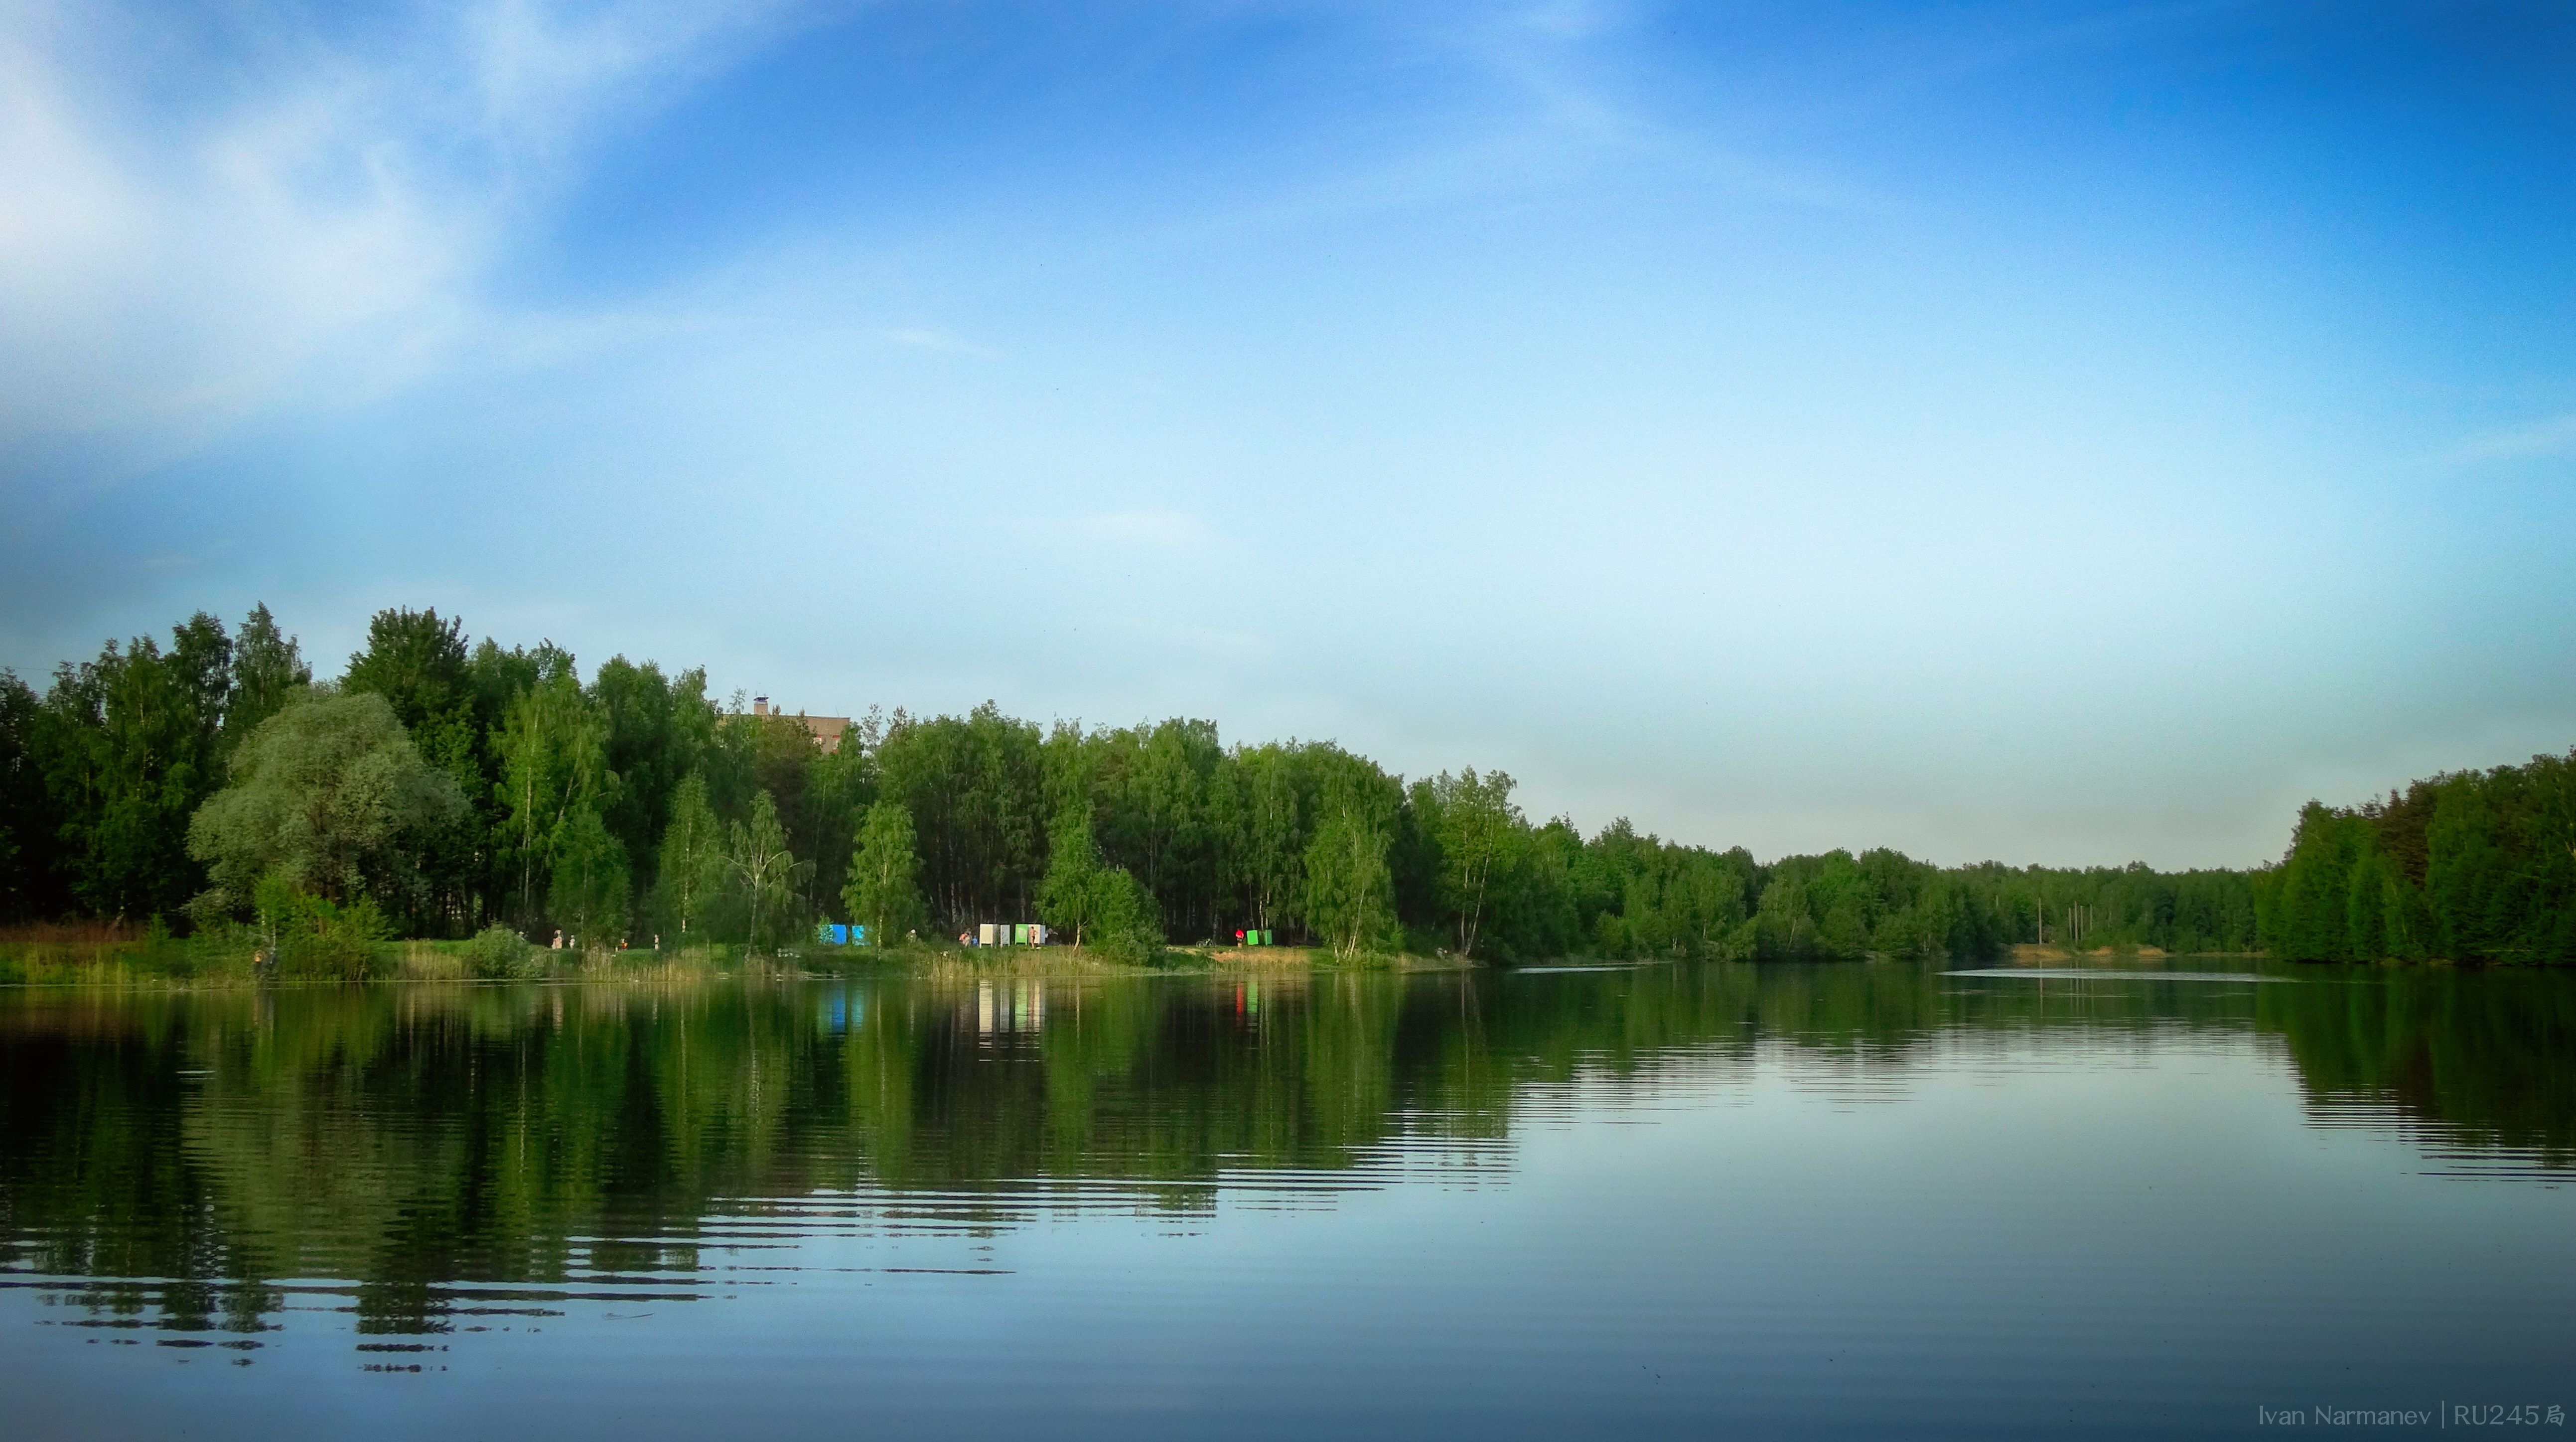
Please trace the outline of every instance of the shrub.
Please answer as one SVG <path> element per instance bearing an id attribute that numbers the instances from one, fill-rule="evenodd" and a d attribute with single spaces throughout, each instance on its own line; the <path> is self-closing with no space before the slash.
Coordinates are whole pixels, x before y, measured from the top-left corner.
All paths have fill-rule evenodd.
<path id="1" fill-rule="evenodd" d="M 477 934 L 467 945 L 467 954 L 472 975 L 484 979 L 524 979 L 538 974 L 541 968 L 533 948 L 512 928 L 496 924 Z"/>
<path id="2" fill-rule="evenodd" d="M 353 980 L 363 980 L 375 971 L 379 945 L 391 930 L 373 898 L 363 896 L 345 905 L 298 893 L 278 930 L 277 971 L 283 976 Z"/>

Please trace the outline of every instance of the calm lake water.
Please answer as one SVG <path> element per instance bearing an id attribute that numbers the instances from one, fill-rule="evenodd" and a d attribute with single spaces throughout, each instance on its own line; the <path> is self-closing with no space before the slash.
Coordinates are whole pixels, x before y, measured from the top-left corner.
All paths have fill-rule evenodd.
<path id="1" fill-rule="evenodd" d="M 2093 975 L 1852 964 L 1223 980 L 312 988 L 174 997 L 0 993 L 0 1398 L 14 1436 L 1295 1436 L 2165 1436 L 2269 1433 L 2261 1414 L 2318 1410 L 2576 1406 L 2576 976 L 2285 969 L 2231 962 Z"/>

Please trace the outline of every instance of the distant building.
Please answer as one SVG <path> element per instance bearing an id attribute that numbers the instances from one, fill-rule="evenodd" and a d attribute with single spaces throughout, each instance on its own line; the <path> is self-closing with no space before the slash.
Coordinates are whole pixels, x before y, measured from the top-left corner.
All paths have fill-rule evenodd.
<path id="1" fill-rule="evenodd" d="M 777 717 L 795 722 L 803 726 L 814 736 L 823 752 L 829 754 L 836 752 L 844 731 L 851 723 L 851 718 L 844 716 L 810 716 L 800 713 L 792 716 L 772 708 L 768 696 L 753 697 L 752 715 L 764 717 Z"/>

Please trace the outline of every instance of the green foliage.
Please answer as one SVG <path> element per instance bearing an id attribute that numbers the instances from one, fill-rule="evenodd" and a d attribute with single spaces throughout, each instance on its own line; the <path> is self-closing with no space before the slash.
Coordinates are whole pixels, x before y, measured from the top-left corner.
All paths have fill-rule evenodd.
<path id="1" fill-rule="evenodd" d="M 1217 780 L 1223 755 L 1214 722 L 1174 719 L 1156 725 L 1109 732 L 1096 742 L 1104 753 L 1097 770 L 1095 827 L 1109 861 L 1130 871 L 1150 895 L 1178 900 L 1212 897 L 1219 872 L 1216 849 L 1229 820 L 1217 808 L 1230 798 Z M 1167 908 L 1168 919 L 1187 935 L 1212 935 L 1215 918 L 1186 903 Z"/>
<path id="2" fill-rule="evenodd" d="M 380 945 L 392 934 L 389 922 L 370 896 L 361 895 L 344 904 L 303 891 L 280 877 L 265 878 L 258 890 L 258 911 L 276 976 L 295 979 L 364 980 L 378 974 Z"/>
<path id="3" fill-rule="evenodd" d="M 231 689 L 220 728 L 221 747 L 226 757 L 236 756 L 243 742 L 266 720 L 281 711 L 296 692 L 312 682 L 311 669 L 302 659 L 296 638 L 282 636 L 265 604 L 256 605 L 233 639 Z"/>
<path id="4" fill-rule="evenodd" d="M 1148 899 L 1136 936 L 1218 937 L 1255 927 L 1356 955 L 1410 944 L 1505 962 L 1577 954 L 1640 958 L 1988 957 L 2017 942 L 2195 951 L 2270 949 L 2318 958 L 2576 961 L 2576 797 L 2569 757 L 2429 780 L 2357 811 L 2309 809 L 2282 864 L 2254 872 L 1929 865 L 1885 850 L 1755 859 L 1659 839 L 1620 820 L 1587 836 L 1565 817 L 1534 824 L 1513 805 L 1510 777 L 1464 769 L 1411 784 L 1327 742 L 1224 746 L 1212 722 L 1180 718 L 1117 728 L 1019 722 L 986 703 L 961 716 L 870 715 L 827 752 L 799 718 L 722 710 L 706 697 L 704 675 L 611 658 L 585 686 L 573 656 L 550 643 L 505 649 L 431 610 L 377 614 L 338 694 L 382 698 L 421 764 L 456 781 L 466 803 L 450 824 L 402 829 L 399 846 L 357 846 L 358 887 L 415 933 L 467 937 L 501 919 L 607 939 L 640 914 L 681 939 L 778 943 L 838 901 L 903 910 L 906 930 L 1043 914 L 1094 947 L 1103 909 Z M 262 607 L 231 638 L 207 616 L 61 669 L 44 695 L 0 674 L 0 917 L 173 915 L 206 885 L 190 846 L 192 819 L 225 782 L 246 783 L 252 742 L 310 680 L 295 645 Z M 278 867 L 335 900 L 348 889 L 348 846 L 233 845 L 247 825 L 230 801 L 209 819 L 206 860 L 235 855 L 202 918 L 221 925 L 259 875 Z M 914 910 L 871 858 L 894 859 L 886 803 L 909 821 Z M 1041 823 L 1084 816 L 1071 833 Z"/>
<path id="5" fill-rule="evenodd" d="M 352 655 L 340 685 L 345 693 L 382 695 L 424 761 L 451 778 L 464 797 L 487 795 L 492 781 L 484 757 L 486 731 L 496 718 L 487 711 L 469 658 L 461 620 L 441 618 L 434 609 L 422 611 L 398 608 L 379 611 L 370 621 L 366 648 Z M 458 845 L 431 859 L 432 887 L 443 894 L 435 909 L 445 912 L 461 911 L 459 891 L 472 883 L 473 847 Z"/>
<path id="6" fill-rule="evenodd" d="M 96 662 L 61 666 L 41 709 L 39 752 L 58 824 L 52 858 L 67 899 L 93 914 L 142 916 L 177 912 L 199 888 L 199 874 L 187 851 L 188 820 L 221 780 L 220 726 L 230 687 L 230 645 L 219 622 L 201 612 L 174 630 L 166 653 L 148 636 L 121 650 L 111 641 Z"/>
<path id="7" fill-rule="evenodd" d="M 532 978 L 543 972 L 542 956 L 519 933 L 505 926 L 496 924 L 483 930 L 466 944 L 466 956 L 471 974 L 479 979 L 507 980 Z"/>
<path id="8" fill-rule="evenodd" d="M 554 846 L 548 912 L 586 950 L 612 950 L 625 937 L 632 893 L 625 849 L 609 832 L 596 810 L 579 804 L 561 826 Z"/>
<path id="9" fill-rule="evenodd" d="M 877 800 L 877 771 L 870 737 L 882 724 L 872 718 L 848 728 L 834 750 L 814 752 L 808 759 L 806 783 L 802 789 L 801 814 L 788 825 L 792 844 L 811 865 L 805 874 L 806 910 L 818 917 L 845 886 L 868 814 Z M 918 924 L 918 908 L 907 928 Z M 915 887 L 919 882 L 916 851 Z"/>
<path id="10" fill-rule="evenodd" d="M 1161 957 L 1165 939 L 1161 909 L 1143 883 L 1124 867 L 1104 867 L 1094 878 L 1091 929 L 1094 948 L 1106 959 L 1133 964 L 1147 964 Z"/>
<path id="11" fill-rule="evenodd" d="M 1330 801 L 1303 858 L 1306 888 L 1302 909 L 1314 931 L 1337 956 L 1347 959 L 1393 948 L 1397 935 L 1393 879 L 1387 862 L 1393 831 L 1379 812 L 1357 796 L 1345 794 Z"/>
<path id="12" fill-rule="evenodd" d="M 1231 769 L 1238 779 L 1227 795 L 1238 807 L 1238 820 L 1228 830 L 1232 844 L 1229 878 L 1240 895 L 1241 912 L 1255 928 L 1266 929 L 1294 920 L 1303 882 L 1303 847 L 1309 811 L 1297 780 L 1297 749 L 1273 743 L 1236 752 Z"/>
<path id="13" fill-rule="evenodd" d="M 1077 951 L 1087 946 L 1112 959 L 1134 963 L 1152 960 L 1160 954 L 1165 936 L 1160 908 L 1142 882 L 1125 868 L 1104 863 L 1093 838 L 1090 808 L 1076 803 L 1060 814 L 1050 832 L 1050 865 L 1038 893 L 1039 915 L 1049 926 L 1070 937 Z"/>
<path id="14" fill-rule="evenodd" d="M 496 794 L 507 814 L 500 840 L 517 877 L 520 916 L 533 920 L 539 915 L 539 896 L 551 894 L 551 873 L 578 813 L 595 813 L 613 794 L 617 779 L 605 766 L 606 725 L 584 697 L 576 679 L 568 669 L 521 692 L 507 710 L 503 732 L 496 740 L 503 776 Z"/>
<path id="15" fill-rule="evenodd" d="M 879 795 L 902 804 L 913 821 L 921 864 L 920 885 L 933 916 L 945 926 L 1001 914 L 1027 915 L 1042 871 L 1040 836 L 1043 775 L 1039 730 L 1033 725 L 1005 718 L 989 701 L 965 717 L 915 718 L 897 710 L 888 727 L 877 758 Z"/>
<path id="16" fill-rule="evenodd" d="M 350 694 L 372 693 L 384 696 L 393 713 L 426 754 L 440 757 L 469 745 L 473 709 L 468 652 L 461 620 L 440 618 L 436 610 L 387 609 L 371 618 L 366 648 L 352 655 L 340 685 Z"/>
<path id="17" fill-rule="evenodd" d="M 680 946 L 707 939 L 707 920 L 723 888 L 725 877 L 724 833 L 708 799 L 708 788 L 703 774 L 692 770 L 675 789 L 658 854 L 657 911 Z"/>
<path id="18" fill-rule="evenodd" d="M 867 927 L 866 935 L 872 943 L 883 947 L 904 939 L 924 921 L 924 911 L 916 879 L 920 868 L 910 816 L 899 802 L 881 800 L 868 809 L 847 867 L 841 899 L 849 920 Z"/>
<path id="19" fill-rule="evenodd" d="M 1444 772 L 1427 784 L 1427 807 L 1417 802 L 1417 809 L 1429 812 L 1428 830 L 1439 848 L 1439 899 L 1451 915 L 1459 955 L 1471 958 L 1494 890 L 1509 886 L 1528 827 L 1519 810 L 1509 799 L 1515 783 L 1508 774 L 1495 770 L 1480 777 L 1472 767 L 1453 777 Z"/>
<path id="20" fill-rule="evenodd" d="M 805 865 L 793 856 L 772 795 L 766 789 L 755 794 L 748 822 L 734 826 L 725 861 L 746 917 L 744 936 L 751 946 L 759 950 L 803 931 L 803 918 L 793 913 L 797 898 L 795 883 Z"/>
<path id="21" fill-rule="evenodd" d="M 1050 830 L 1050 863 L 1037 895 L 1038 915 L 1048 926 L 1069 939 L 1079 950 L 1096 924 L 1099 899 L 1098 878 L 1103 870 L 1091 831 L 1091 816 L 1088 804 L 1068 804 Z"/>
<path id="22" fill-rule="evenodd" d="M 2454 773 L 2416 782 L 2401 794 L 2351 810 L 2312 803 L 2303 809 L 2289 852 L 2264 887 L 2260 934 L 2267 950 L 2286 959 L 2323 961 L 2446 960 L 2564 964 L 2576 961 L 2576 752 L 2482 772 Z"/>
<path id="23" fill-rule="evenodd" d="M 338 903 L 383 896 L 399 907 L 418 895 L 418 856 L 423 837 L 462 818 L 464 804 L 449 776 L 425 766 L 381 694 L 342 694 L 327 689 L 303 693 L 249 733 L 232 760 L 233 782 L 198 809 L 187 837 L 191 855 L 206 864 L 212 887 L 196 913 L 233 912 L 252 902 L 255 885 L 265 877 Z"/>
<path id="24" fill-rule="evenodd" d="M 637 881 L 645 881 L 686 777 L 699 775 L 700 805 L 705 804 L 702 764 L 712 739 L 702 671 L 693 670 L 667 681 L 658 665 L 649 662 L 639 666 L 618 655 L 599 668 L 585 696 L 600 725 L 604 767 L 619 783 L 600 805 L 601 820 L 637 865 Z"/>
<path id="25" fill-rule="evenodd" d="M 32 918 L 55 908 L 49 864 L 58 825 L 45 782 L 39 727 L 42 719 L 38 698 L 14 673 L 0 669 L 0 922 Z"/>

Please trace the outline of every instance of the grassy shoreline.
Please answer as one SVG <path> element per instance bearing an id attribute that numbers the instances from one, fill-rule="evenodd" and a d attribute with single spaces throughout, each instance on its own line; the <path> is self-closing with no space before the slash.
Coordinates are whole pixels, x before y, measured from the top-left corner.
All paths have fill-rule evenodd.
<path id="1" fill-rule="evenodd" d="M 1409 953 L 1342 959 L 1318 947 L 1205 945 L 1163 948 L 1150 963 L 1114 959 L 1097 950 L 1064 946 L 971 948 L 945 943 L 909 944 L 887 949 L 806 945 L 758 953 L 736 943 L 666 950 L 568 951 L 523 944 L 496 960 L 486 941 L 398 940 L 369 943 L 361 957 L 343 957 L 326 970 L 261 966 L 254 959 L 258 938 L 243 930 L 182 938 L 108 925 L 18 927 L 0 937 L 0 986 L 207 990 L 282 984 L 345 984 L 351 982 L 600 982 L 733 978 L 903 977 L 935 980 L 1100 978 L 1169 975 L 1289 975 L 1352 972 L 1433 973 L 1479 969 L 1487 963 Z M 2023 943 L 2006 947 L 1998 963 L 2025 966 L 2120 959 L 2156 963 L 2190 956 L 2147 946 L 2071 947 Z"/>
<path id="2" fill-rule="evenodd" d="M 1095 950 L 1060 946 L 976 948 L 930 945 L 873 948 L 810 946 L 755 953 L 743 945 L 724 944 L 668 950 L 569 951 L 531 946 L 498 965 L 472 941 L 410 940 L 375 942 L 357 965 L 323 972 L 260 965 L 255 940 L 240 933 L 207 937 L 118 934 L 108 928 L 59 928 L 65 934 L 0 940 L 0 986 L 216 989 L 283 984 L 345 984 L 353 982 L 584 982 L 731 977 L 790 979 L 866 976 L 940 978 L 1069 978 L 1171 975 L 1253 975 L 1351 971 L 1430 972 L 1472 969 L 1479 963 L 1407 954 L 1341 959 L 1318 947 L 1170 947 L 1149 964 L 1114 960 Z"/>

